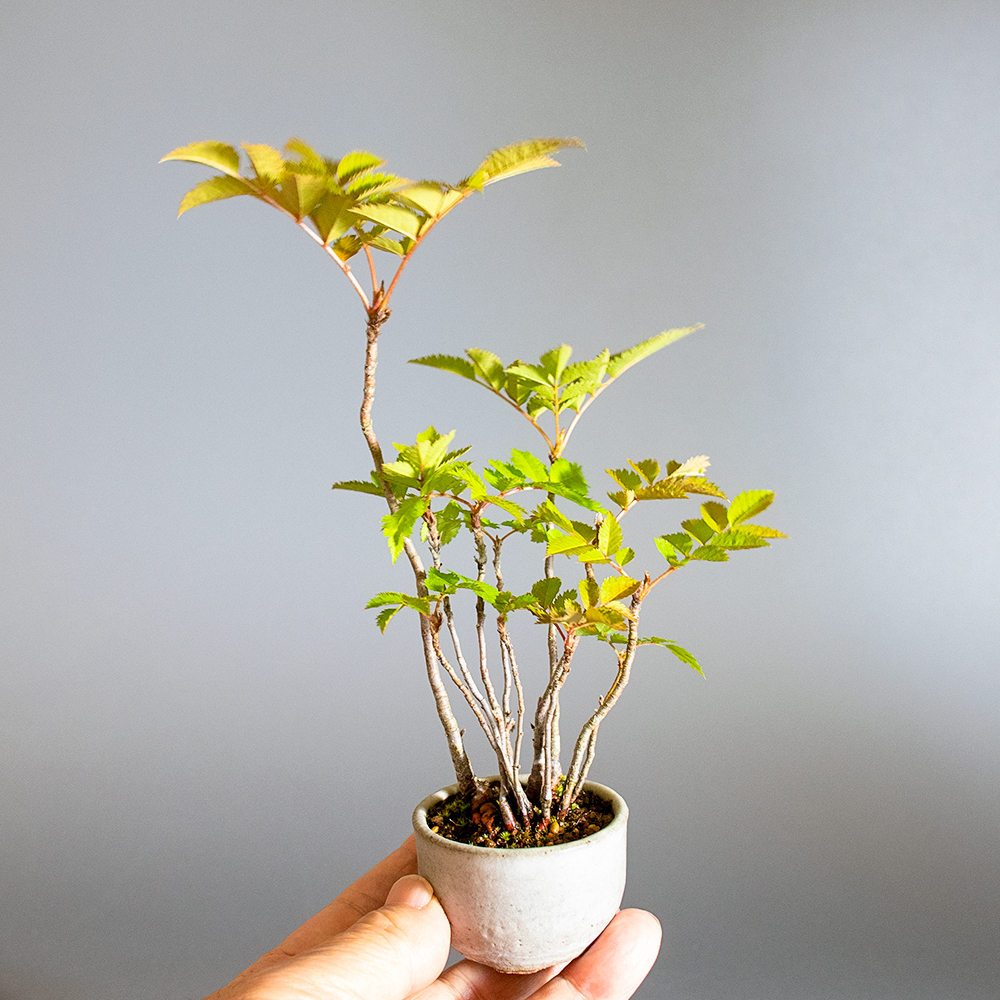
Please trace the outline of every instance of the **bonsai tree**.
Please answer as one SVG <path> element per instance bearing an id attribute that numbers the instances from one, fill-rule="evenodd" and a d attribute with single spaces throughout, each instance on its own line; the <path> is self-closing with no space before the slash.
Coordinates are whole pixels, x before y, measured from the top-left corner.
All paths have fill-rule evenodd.
<path id="1" fill-rule="evenodd" d="M 402 554 L 412 569 L 413 591 L 378 593 L 369 602 L 381 630 L 404 608 L 417 613 L 424 664 L 459 785 L 459 796 L 482 830 L 483 843 L 542 844 L 568 832 L 593 760 L 600 726 L 623 692 L 640 647 L 659 646 L 701 673 L 696 657 L 673 641 L 639 631 L 644 602 L 666 579 L 691 562 L 726 562 L 733 551 L 763 547 L 783 533 L 752 521 L 774 500 L 771 490 L 748 490 L 731 500 L 706 475 L 708 456 L 679 461 L 629 460 L 606 470 L 614 487 L 601 499 L 594 496 L 581 467 L 564 456 L 582 416 L 606 389 L 634 365 L 699 328 L 701 324 L 666 331 L 625 350 L 575 362 L 565 343 L 541 354 L 537 362 L 503 361 L 491 351 L 470 347 L 463 357 L 433 354 L 412 361 L 472 381 L 531 424 L 542 440 L 538 454 L 518 449 L 477 469 L 468 460 L 469 447 L 452 448 L 453 436 L 429 427 L 387 460 L 373 423 L 378 345 L 398 282 L 413 254 L 443 218 L 472 194 L 501 179 L 557 164 L 554 152 L 583 145 L 576 139 L 534 139 L 495 150 L 471 174 L 454 184 L 429 180 L 413 181 L 382 171 L 383 161 L 369 152 L 350 152 L 338 160 L 324 158 L 299 139 L 290 139 L 283 152 L 261 144 L 242 144 L 250 166 L 244 173 L 237 149 L 221 142 L 199 142 L 176 149 L 162 159 L 195 162 L 220 171 L 185 194 L 178 211 L 244 194 L 283 212 L 325 252 L 355 290 L 365 316 L 365 350 L 360 425 L 374 465 L 368 478 L 337 482 L 334 488 L 373 494 L 386 505 L 381 524 L 393 562 Z M 560 695 L 583 640 L 605 646 L 614 677 L 576 738 L 565 772 L 561 764 Z M 706 497 L 698 514 L 653 540 L 663 561 L 634 571 L 635 549 L 626 541 L 627 515 L 640 503 L 692 497 Z M 532 709 L 528 750 L 524 748 L 529 712 L 510 626 L 513 616 L 527 616 L 544 627 L 545 684 Z M 451 704 L 445 674 L 473 712 L 495 756 L 499 781 L 494 789 L 476 775 Z M 513 583 L 504 577 L 502 557 L 510 545 L 524 545 L 536 553 L 536 579 Z M 386 284 L 376 265 L 376 251 L 396 261 Z M 367 275 L 359 281 L 350 263 L 360 257 Z"/>

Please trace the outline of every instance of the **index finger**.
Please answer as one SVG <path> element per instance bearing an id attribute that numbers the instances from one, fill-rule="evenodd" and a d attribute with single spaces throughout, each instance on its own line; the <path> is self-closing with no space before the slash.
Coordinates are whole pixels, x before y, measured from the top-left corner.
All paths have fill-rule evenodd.
<path id="1" fill-rule="evenodd" d="M 418 872 L 414 834 L 410 834 L 400 847 L 343 891 L 335 900 L 289 935 L 276 950 L 290 956 L 310 950 L 350 927 L 364 915 L 383 906 L 390 888 L 400 877 Z"/>

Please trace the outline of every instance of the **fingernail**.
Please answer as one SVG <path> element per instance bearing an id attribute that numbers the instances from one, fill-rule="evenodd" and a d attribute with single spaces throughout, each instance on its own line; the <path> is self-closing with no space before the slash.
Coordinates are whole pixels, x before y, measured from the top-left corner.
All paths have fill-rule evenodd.
<path id="1" fill-rule="evenodd" d="M 393 884 L 386 898 L 386 905 L 404 905 L 417 909 L 421 909 L 428 905 L 433 897 L 433 889 L 429 882 L 416 874 L 403 876 Z"/>

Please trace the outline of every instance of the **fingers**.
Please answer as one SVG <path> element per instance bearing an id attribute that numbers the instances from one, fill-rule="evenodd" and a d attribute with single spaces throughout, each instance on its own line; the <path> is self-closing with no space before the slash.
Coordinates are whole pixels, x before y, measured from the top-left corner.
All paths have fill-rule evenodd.
<path id="1" fill-rule="evenodd" d="M 349 927 L 364 915 L 384 905 L 389 891 L 395 882 L 404 875 L 416 873 L 417 869 L 415 842 L 412 834 L 399 848 L 342 892 L 334 901 L 288 936 L 276 950 L 286 955 L 295 955 L 321 944 Z"/>
<path id="2" fill-rule="evenodd" d="M 584 954 L 561 969 L 557 967 L 530 975 L 507 975 L 469 961 L 463 961 L 453 966 L 411 1000 L 559 1000 L 625 1000 L 634 993 L 651 968 L 659 950 L 661 931 L 659 923 L 653 915 L 641 910 L 626 910 L 617 914 L 608 927 Z"/>
<path id="3" fill-rule="evenodd" d="M 396 882 L 388 891 L 386 905 L 366 914 L 332 939 L 286 960 L 278 967 L 261 971 L 253 983 L 253 997 L 257 1000 L 285 1000 L 290 996 L 319 1000 L 340 1000 L 344 997 L 363 997 L 367 1000 L 405 1000 L 435 980 L 446 965 L 450 943 L 450 925 L 429 884 L 414 874 Z"/>
<path id="4" fill-rule="evenodd" d="M 645 911 L 632 909 L 619 912 L 602 934 L 585 953 L 566 966 L 564 970 L 536 993 L 532 1000 L 626 1000 L 631 997 L 651 969 L 658 953 L 662 934 L 659 923 L 653 915 Z"/>

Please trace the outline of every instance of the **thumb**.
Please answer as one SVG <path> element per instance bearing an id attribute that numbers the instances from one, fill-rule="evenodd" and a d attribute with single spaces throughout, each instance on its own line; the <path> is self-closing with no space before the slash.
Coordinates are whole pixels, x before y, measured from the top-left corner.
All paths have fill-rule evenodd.
<path id="1" fill-rule="evenodd" d="M 384 906 L 365 915 L 349 928 L 323 944 L 266 973 L 259 984 L 261 999 L 287 997 L 290 992 L 310 1000 L 332 1000 L 348 995 L 370 1000 L 402 1000 L 433 982 L 445 967 L 450 948 L 450 924 L 429 883 L 418 875 L 407 875 L 398 880 L 389 891 Z"/>

